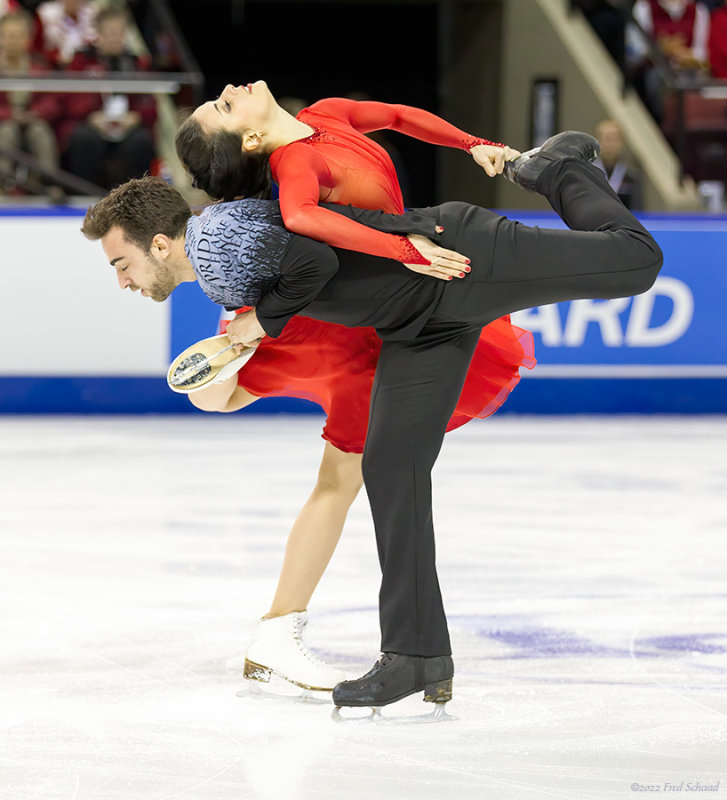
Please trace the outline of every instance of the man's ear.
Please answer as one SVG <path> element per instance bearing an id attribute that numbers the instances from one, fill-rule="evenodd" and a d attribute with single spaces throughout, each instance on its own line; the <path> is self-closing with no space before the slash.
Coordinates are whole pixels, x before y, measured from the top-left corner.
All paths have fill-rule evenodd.
<path id="1" fill-rule="evenodd" d="M 165 259 L 171 254 L 171 240 L 167 235 L 159 233 L 152 238 L 151 253 L 158 258 Z"/>
<path id="2" fill-rule="evenodd" d="M 244 134 L 242 140 L 242 149 L 246 152 L 256 152 L 262 147 L 263 137 L 261 132 L 249 132 Z"/>

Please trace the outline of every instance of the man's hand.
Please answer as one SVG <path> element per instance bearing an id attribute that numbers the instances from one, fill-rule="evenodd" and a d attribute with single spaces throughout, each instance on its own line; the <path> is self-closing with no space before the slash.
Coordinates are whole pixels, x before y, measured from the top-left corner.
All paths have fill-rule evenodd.
<path id="1" fill-rule="evenodd" d="M 238 353 L 245 347 L 255 347 L 266 334 L 257 319 L 255 309 L 252 310 L 238 314 L 233 320 L 229 322 L 226 333 L 231 343 L 239 345 L 237 349 Z"/>
<path id="2" fill-rule="evenodd" d="M 477 164 L 478 164 L 484 169 L 488 176 L 493 177 L 502 173 L 505 162 L 516 159 L 521 153 L 513 148 L 490 145 L 477 145 L 470 150 L 470 153 Z"/>
<path id="3" fill-rule="evenodd" d="M 444 280 L 449 280 L 453 278 L 462 278 L 470 272 L 469 259 L 465 256 L 454 251 L 448 250 L 437 245 L 425 237 L 417 234 L 410 234 L 407 238 L 423 257 L 430 261 L 431 265 L 411 264 L 406 262 L 405 266 L 410 270 Z"/>

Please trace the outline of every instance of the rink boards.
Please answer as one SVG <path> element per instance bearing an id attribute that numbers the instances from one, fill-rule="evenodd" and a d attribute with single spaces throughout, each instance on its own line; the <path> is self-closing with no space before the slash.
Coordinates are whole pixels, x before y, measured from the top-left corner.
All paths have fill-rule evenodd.
<path id="1" fill-rule="evenodd" d="M 0 413 L 180 413 L 194 410 L 185 398 L 168 391 L 164 377 L 171 358 L 194 341 L 216 333 L 220 310 L 195 285 L 183 284 L 164 305 L 118 289 L 114 270 L 106 261 L 99 244 L 86 242 L 79 230 L 84 212 L 75 209 L 43 210 L 2 209 L 0 215 L 4 287 L 0 301 Z M 727 293 L 727 217 L 646 215 L 640 217 L 664 250 L 665 265 L 653 290 L 636 298 L 603 301 L 577 301 L 518 312 L 513 321 L 533 331 L 538 367 L 525 374 L 502 410 L 526 413 L 666 413 L 727 412 L 727 327 L 724 322 Z M 251 411 L 308 411 L 316 408 L 307 402 L 277 398 L 258 402 Z M 541 227 L 563 227 L 557 217 L 506 211 L 510 216 Z"/>

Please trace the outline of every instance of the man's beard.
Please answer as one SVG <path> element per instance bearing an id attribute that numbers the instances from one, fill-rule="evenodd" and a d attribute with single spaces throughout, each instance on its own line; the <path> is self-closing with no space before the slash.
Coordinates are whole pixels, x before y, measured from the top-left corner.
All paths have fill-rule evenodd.
<path id="1" fill-rule="evenodd" d="M 151 299 L 157 302 L 162 302 L 166 300 L 178 284 L 173 273 L 166 263 L 155 259 L 153 255 L 149 254 L 148 259 L 155 267 L 155 280 L 147 290 L 147 293 Z"/>

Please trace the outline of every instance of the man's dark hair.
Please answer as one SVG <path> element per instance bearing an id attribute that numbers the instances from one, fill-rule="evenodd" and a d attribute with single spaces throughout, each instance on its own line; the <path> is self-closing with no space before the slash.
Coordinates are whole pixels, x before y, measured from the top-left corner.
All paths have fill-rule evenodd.
<path id="1" fill-rule="evenodd" d="M 132 179 L 111 191 L 108 195 L 88 209 L 81 230 L 88 240 L 97 240 L 106 235 L 113 226 L 120 226 L 127 240 L 148 252 L 151 248 L 153 237 L 160 232 L 173 239 L 185 235 L 188 220 L 192 215 L 191 209 L 180 193 L 158 177 L 147 176 L 139 179 Z"/>
<path id="2" fill-rule="evenodd" d="M 193 185 L 204 191 L 215 200 L 230 201 L 238 197 L 270 199 L 272 191 L 272 182 L 268 155 L 264 153 L 242 153 L 242 134 L 229 131 L 218 131 L 207 135 L 194 117 L 189 117 L 178 130 L 175 141 L 178 156 L 193 179 Z"/>

